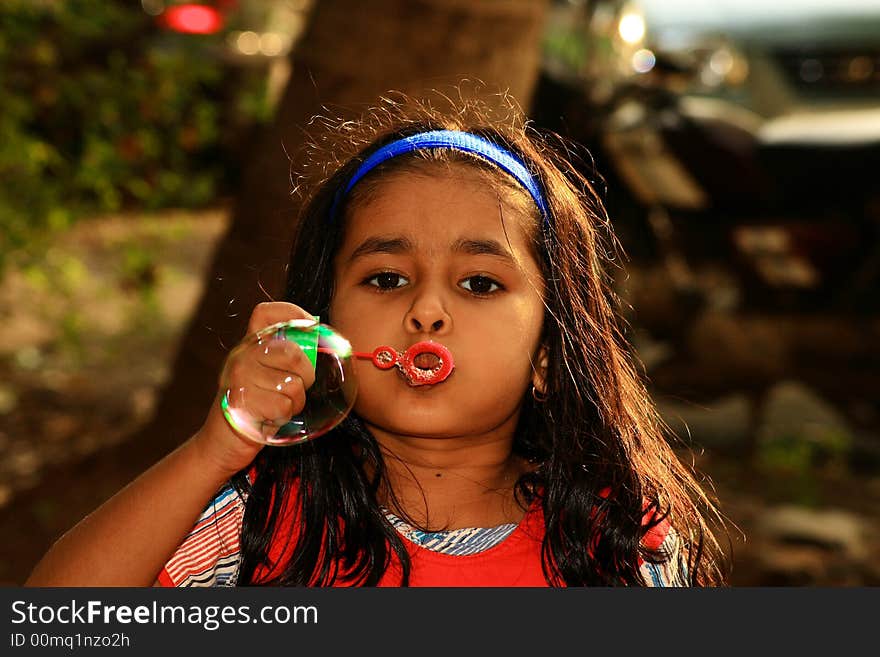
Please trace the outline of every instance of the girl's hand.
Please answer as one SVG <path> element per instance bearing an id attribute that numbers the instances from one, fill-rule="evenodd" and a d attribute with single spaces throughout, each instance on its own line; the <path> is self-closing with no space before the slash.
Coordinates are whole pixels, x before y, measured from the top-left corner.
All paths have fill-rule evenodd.
<path id="1" fill-rule="evenodd" d="M 301 412 L 305 405 L 307 389 L 314 383 L 315 375 L 311 363 L 298 345 L 291 341 L 284 341 L 269 349 L 254 343 L 246 349 L 234 349 L 224 364 L 221 380 L 226 380 L 227 385 L 220 388 L 203 426 L 193 438 L 206 459 L 216 464 L 228 477 L 250 464 L 264 445 L 239 434 L 227 423 L 219 403 L 228 388 L 233 391 L 245 391 L 248 411 L 259 420 L 270 422 L 282 422 Z M 256 332 L 276 323 L 298 319 L 312 320 L 313 316 L 294 304 L 283 302 L 263 302 L 255 307 L 250 318 L 244 343 Z"/>

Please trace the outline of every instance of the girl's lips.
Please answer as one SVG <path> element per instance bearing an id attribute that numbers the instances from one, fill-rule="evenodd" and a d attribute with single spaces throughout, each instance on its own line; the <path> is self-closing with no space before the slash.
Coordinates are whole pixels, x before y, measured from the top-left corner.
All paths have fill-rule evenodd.
<path id="1" fill-rule="evenodd" d="M 445 381 L 436 381 L 429 383 L 416 381 L 412 379 L 401 369 L 397 369 L 397 376 L 410 388 L 416 390 L 422 390 L 427 391 L 442 385 Z"/>

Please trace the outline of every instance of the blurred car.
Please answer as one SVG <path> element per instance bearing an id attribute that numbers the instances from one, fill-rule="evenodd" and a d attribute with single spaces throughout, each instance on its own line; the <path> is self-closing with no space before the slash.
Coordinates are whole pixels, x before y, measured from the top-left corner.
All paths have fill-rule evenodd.
<path id="1" fill-rule="evenodd" d="M 772 4 L 755 0 L 654 0 L 555 3 L 541 93 L 556 92 L 555 106 L 538 109 L 539 115 L 564 117 L 567 132 L 590 147 L 609 183 L 609 201 L 635 254 L 665 260 L 684 290 L 698 293 L 701 264 L 724 262 L 737 282 L 735 305 L 768 309 L 856 312 L 877 310 L 877 295 L 872 291 L 880 276 L 880 188 L 875 181 L 880 165 L 880 3 L 875 0 L 780 0 Z"/>

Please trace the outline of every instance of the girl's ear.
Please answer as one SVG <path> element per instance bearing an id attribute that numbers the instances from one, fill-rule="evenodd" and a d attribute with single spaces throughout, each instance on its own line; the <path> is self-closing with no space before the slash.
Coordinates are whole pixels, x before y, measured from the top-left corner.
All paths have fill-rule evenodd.
<path id="1" fill-rule="evenodd" d="M 547 375 L 548 365 L 548 351 L 545 345 L 540 346 L 537 356 L 533 362 L 532 383 L 537 393 L 542 394 L 546 394 Z"/>

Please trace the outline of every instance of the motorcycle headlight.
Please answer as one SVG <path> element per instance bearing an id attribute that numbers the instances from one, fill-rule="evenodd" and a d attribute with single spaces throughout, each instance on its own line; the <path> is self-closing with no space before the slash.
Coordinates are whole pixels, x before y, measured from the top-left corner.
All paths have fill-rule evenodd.
<path id="1" fill-rule="evenodd" d="M 749 69 L 746 57 L 733 46 L 727 43 L 722 43 L 706 50 L 701 58 L 699 77 L 700 82 L 707 87 L 714 88 L 723 86 L 734 87 L 742 85 L 747 78 Z"/>

